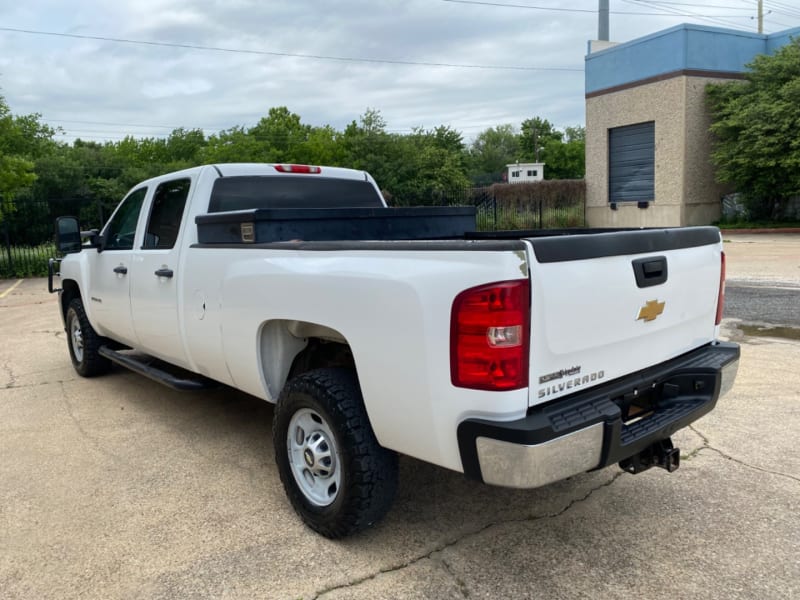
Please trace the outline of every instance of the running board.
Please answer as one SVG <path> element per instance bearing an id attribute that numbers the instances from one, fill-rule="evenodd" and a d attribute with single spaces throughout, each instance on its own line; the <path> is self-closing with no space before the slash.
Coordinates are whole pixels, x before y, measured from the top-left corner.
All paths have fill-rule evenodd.
<path id="1" fill-rule="evenodd" d="M 180 391 L 197 391 L 211 389 L 219 386 L 218 382 L 199 376 L 195 378 L 182 378 L 166 371 L 153 366 L 133 356 L 127 355 L 111 349 L 107 346 L 101 346 L 98 350 L 99 354 L 117 364 L 173 389 Z"/>

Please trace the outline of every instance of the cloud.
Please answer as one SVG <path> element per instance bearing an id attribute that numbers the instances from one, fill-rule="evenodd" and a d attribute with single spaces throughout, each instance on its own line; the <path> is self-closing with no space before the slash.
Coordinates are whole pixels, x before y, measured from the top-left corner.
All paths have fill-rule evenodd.
<path id="1" fill-rule="evenodd" d="M 541 115 L 561 127 L 584 122 L 584 81 L 582 72 L 486 69 L 369 63 L 176 48 L 0 32 L 0 90 L 15 113 L 37 112 L 66 130 L 65 140 L 77 136 L 92 139 L 113 139 L 126 135 L 164 135 L 170 131 L 163 127 L 133 127 L 129 124 L 199 127 L 211 132 L 236 125 L 253 125 L 273 106 L 285 105 L 309 124 L 343 128 L 370 107 L 380 109 L 390 130 L 407 131 L 416 126 L 434 127 L 444 123 L 460 130 L 468 139 L 488 127 Z M 89 0 L 72 3 L 34 0 L 0 5 L 0 22 L 7 27 L 181 44 L 310 55 L 478 65 L 561 67 L 582 68 L 587 40 L 596 36 L 597 20 L 593 13 L 546 12 L 425 0 L 381 2 L 361 0 L 250 1 L 246 0 L 123 0 L 113 3 Z M 623 41 L 673 25 L 687 18 L 612 15 L 612 38 Z M 575 7 L 594 9 L 597 3 L 587 1 Z M 632 11 L 653 9 L 620 4 Z"/>

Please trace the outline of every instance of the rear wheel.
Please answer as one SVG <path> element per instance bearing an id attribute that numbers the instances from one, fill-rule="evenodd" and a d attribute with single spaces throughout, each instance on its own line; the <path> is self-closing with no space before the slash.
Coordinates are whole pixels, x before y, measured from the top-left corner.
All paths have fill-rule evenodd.
<path id="1" fill-rule="evenodd" d="M 388 512 L 396 492 L 398 475 L 397 454 L 380 446 L 369 423 L 355 373 L 350 369 L 326 368 L 307 372 L 289 381 L 278 400 L 273 423 L 273 440 L 277 465 L 284 488 L 294 509 L 309 527 L 328 538 L 340 538 L 364 529 L 380 519 Z"/>
<path id="2" fill-rule="evenodd" d="M 69 304 L 65 318 L 69 351 L 74 368 L 81 376 L 90 377 L 108 372 L 111 367 L 111 361 L 98 353 L 99 348 L 107 341 L 96 333 L 89 321 L 80 298 L 74 298 Z"/>

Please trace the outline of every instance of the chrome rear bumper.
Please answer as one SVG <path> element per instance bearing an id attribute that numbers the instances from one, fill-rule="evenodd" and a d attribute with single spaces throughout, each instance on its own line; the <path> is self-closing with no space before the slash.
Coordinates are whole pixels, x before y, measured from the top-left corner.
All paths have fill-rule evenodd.
<path id="1" fill-rule="evenodd" d="M 638 373 L 533 408 L 524 419 L 511 422 L 496 422 L 475 419 L 462 422 L 458 429 L 458 440 L 465 474 L 489 484 L 519 488 L 534 488 L 625 460 L 682 429 L 712 410 L 718 399 L 733 387 L 738 367 L 739 346 L 731 343 L 714 343 Z M 648 404 L 642 419 L 631 418 L 631 397 Z"/>

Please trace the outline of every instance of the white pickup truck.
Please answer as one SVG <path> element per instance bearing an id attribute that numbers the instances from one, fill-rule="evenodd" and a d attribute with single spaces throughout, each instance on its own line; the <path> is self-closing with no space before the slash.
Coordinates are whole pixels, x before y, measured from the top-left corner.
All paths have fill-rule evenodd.
<path id="1" fill-rule="evenodd" d="M 399 452 L 495 485 L 532 488 L 616 463 L 633 474 L 657 465 L 673 472 L 680 460 L 669 436 L 709 412 L 734 381 L 740 353 L 737 345 L 717 341 L 723 306 L 725 262 L 719 230 L 712 227 L 611 231 L 542 231 L 475 233 L 473 208 L 388 208 L 372 178 L 363 171 L 302 165 L 222 164 L 189 169 L 144 181 L 129 192 L 101 231 L 81 232 L 74 217 L 61 217 L 56 226 L 57 244 L 64 257 L 51 265 L 50 290 L 58 292 L 72 363 L 81 376 L 105 374 L 115 362 L 178 389 L 200 389 L 212 383 L 228 385 L 275 404 L 273 438 L 278 471 L 294 509 L 311 528 L 327 537 L 342 537 L 374 523 L 388 511 L 397 486 Z"/>

